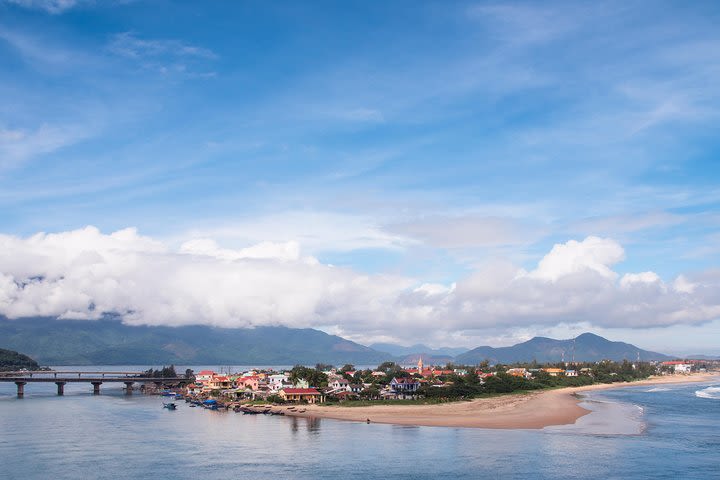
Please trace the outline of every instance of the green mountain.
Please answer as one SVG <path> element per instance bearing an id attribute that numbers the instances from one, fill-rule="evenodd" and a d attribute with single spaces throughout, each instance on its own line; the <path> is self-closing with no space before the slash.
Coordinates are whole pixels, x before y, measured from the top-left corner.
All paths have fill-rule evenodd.
<path id="1" fill-rule="evenodd" d="M 95 321 L 63 320 L 44 318 L 29 318 L 14 320 L 0 318 L 0 346 L 25 352 L 45 365 L 159 365 L 172 363 L 182 365 L 213 364 L 264 364 L 271 365 L 314 364 L 318 362 L 333 364 L 374 364 L 393 359 L 390 355 L 314 329 L 294 329 L 283 327 L 260 327 L 248 329 L 215 328 L 204 326 L 167 327 L 159 326 L 127 326 L 117 319 L 107 319 Z"/>
<path id="2" fill-rule="evenodd" d="M 0 371 L 8 371 L 24 369 L 31 370 L 36 370 L 40 368 L 37 362 L 28 356 L 17 352 L 17 351 L 8 350 L 0 348 Z"/>
<path id="3" fill-rule="evenodd" d="M 530 362 L 534 360 L 540 363 L 567 361 L 589 361 L 612 360 L 616 361 L 629 360 L 635 360 L 639 357 L 641 361 L 666 360 L 672 358 L 666 355 L 641 349 L 628 343 L 610 341 L 600 336 L 590 333 L 583 333 L 574 339 L 560 340 L 542 337 L 536 337 L 528 341 L 508 347 L 495 348 L 487 346 L 478 347 L 456 357 L 456 362 L 460 364 L 477 364 L 487 359 L 491 363 L 501 363 Z"/>

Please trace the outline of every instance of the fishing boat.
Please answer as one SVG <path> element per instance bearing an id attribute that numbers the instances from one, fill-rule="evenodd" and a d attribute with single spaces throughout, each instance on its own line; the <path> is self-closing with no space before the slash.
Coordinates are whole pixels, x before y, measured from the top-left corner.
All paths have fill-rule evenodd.
<path id="1" fill-rule="evenodd" d="M 174 410 L 177 408 L 176 404 L 171 402 L 172 403 L 163 403 L 163 408 L 165 408 L 169 410 Z"/>
<path id="2" fill-rule="evenodd" d="M 217 410 L 218 408 L 218 403 L 216 400 L 212 399 L 208 399 L 208 400 L 203 401 L 203 407 L 207 409 L 213 410 Z"/>

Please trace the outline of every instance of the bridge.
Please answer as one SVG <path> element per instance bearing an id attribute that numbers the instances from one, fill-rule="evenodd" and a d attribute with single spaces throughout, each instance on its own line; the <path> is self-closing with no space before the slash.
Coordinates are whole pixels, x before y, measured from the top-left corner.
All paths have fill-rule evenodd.
<path id="1" fill-rule="evenodd" d="M 100 386 L 105 382 L 124 383 L 126 387 L 125 391 L 128 395 L 132 394 L 134 383 L 153 383 L 159 388 L 167 386 L 181 386 L 191 382 L 187 377 L 159 378 L 143 377 L 144 372 L 124 372 L 84 371 L 30 371 L 0 372 L 0 382 L 14 382 L 17 387 L 17 398 L 23 398 L 25 385 L 29 383 L 56 383 L 58 396 L 64 395 L 64 388 L 67 383 L 90 383 L 93 387 L 93 394 L 100 395 Z"/>

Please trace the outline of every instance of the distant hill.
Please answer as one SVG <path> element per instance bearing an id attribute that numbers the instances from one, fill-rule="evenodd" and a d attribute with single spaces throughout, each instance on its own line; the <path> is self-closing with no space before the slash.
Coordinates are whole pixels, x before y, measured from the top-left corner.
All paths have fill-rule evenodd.
<path id="1" fill-rule="evenodd" d="M 336 336 L 312 329 L 294 329 L 283 327 L 262 327 L 247 329 L 214 328 L 205 326 L 168 327 L 156 326 L 128 326 L 115 319 L 93 321 L 61 320 L 42 318 L 11 320 L 0 317 L 0 346 L 25 352 L 45 365 L 159 365 L 172 363 L 181 365 L 204 364 L 226 365 L 231 364 L 256 364 L 279 365 L 327 363 L 332 364 L 377 364 L 387 360 L 393 360 L 392 356 Z"/>
<path id="2" fill-rule="evenodd" d="M 454 357 L 450 356 L 436 355 L 432 355 L 424 353 L 417 354 L 412 354 L 400 357 L 395 361 L 400 365 L 405 366 L 413 366 L 417 364 L 419 359 L 422 358 L 423 364 L 426 365 L 444 365 L 454 362 Z"/>
<path id="3" fill-rule="evenodd" d="M 18 370 L 23 369 L 32 370 L 36 370 L 40 368 L 37 362 L 28 356 L 12 350 L 8 350 L 0 348 L 0 371 Z"/>
<path id="4" fill-rule="evenodd" d="M 405 357 L 411 355 L 425 354 L 429 356 L 452 357 L 462 354 L 468 351 L 470 349 L 458 347 L 457 348 L 449 347 L 442 347 L 434 349 L 423 344 L 417 344 L 410 346 L 403 346 L 395 344 L 385 343 L 375 343 L 368 346 L 371 348 L 378 351 L 385 352 L 397 357 Z"/>
<path id="5" fill-rule="evenodd" d="M 553 362 L 560 362 L 564 357 L 565 361 L 571 361 L 574 355 L 575 361 L 597 361 L 605 359 L 619 361 L 626 360 L 636 360 L 639 352 L 641 361 L 660 360 L 667 360 L 672 358 L 664 354 L 643 350 L 633 345 L 627 343 L 610 341 L 600 336 L 590 333 L 583 333 L 574 339 L 560 340 L 542 337 L 536 337 L 528 341 L 508 347 L 495 348 L 487 346 L 478 347 L 456 357 L 456 363 L 463 364 L 476 364 L 488 359 L 491 363 L 503 363 L 530 362 L 534 360 L 540 363 Z"/>

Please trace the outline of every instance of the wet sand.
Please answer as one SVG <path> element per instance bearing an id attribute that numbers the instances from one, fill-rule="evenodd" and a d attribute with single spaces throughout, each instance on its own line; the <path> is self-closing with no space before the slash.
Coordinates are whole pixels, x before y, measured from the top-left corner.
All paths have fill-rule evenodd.
<path id="1" fill-rule="evenodd" d="M 550 426 L 574 424 L 579 418 L 591 412 L 580 406 L 581 392 L 647 385 L 654 385 L 713 381 L 718 379 L 718 374 L 703 374 L 662 376 L 636 382 L 592 385 L 583 387 L 571 387 L 553 390 L 506 395 L 477 399 L 471 401 L 424 405 L 380 405 L 357 407 L 310 405 L 297 408 L 305 412 L 290 411 L 285 407 L 274 407 L 274 411 L 282 411 L 287 415 L 326 418 L 350 421 L 392 424 L 404 425 L 459 427 L 502 429 L 538 429 Z"/>

